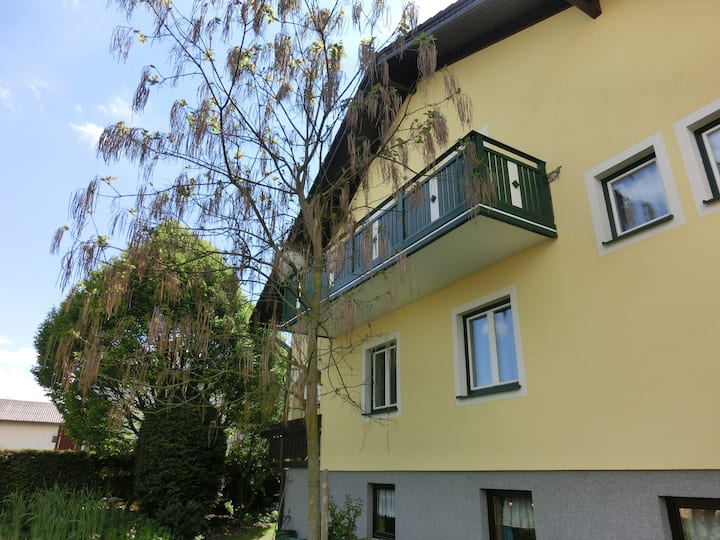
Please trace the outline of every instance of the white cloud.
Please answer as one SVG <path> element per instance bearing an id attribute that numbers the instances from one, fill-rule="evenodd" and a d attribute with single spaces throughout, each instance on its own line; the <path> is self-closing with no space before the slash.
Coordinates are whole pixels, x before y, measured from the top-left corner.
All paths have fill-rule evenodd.
<path id="1" fill-rule="evenodd" d="M 35 350 L 27 346 L 14 351 L 6 351 L 0 350 L 0 398 L 34 401 L 49 401 L 44 392 L 43 388 L 38 385 L 30 370 L 35 365 L 36 357 Z"/>
<path id="2" fill-rule="evenodd" d="M 75 106 L 75 110 L 78 114 L 82 114 L 83 110 L 82 106 L 80 104 L 76 104 Z"/>
<path id="3" fill-rule="evenodd" d="M 80 5 L 80 0 L 64 0 L 63 3 L 63 8 L 78 8 Z"/>
<path id="4" fill-rule="evenodd" d="M 47 85 L 43 83 L 40 83 L 36 84 L 30 84 L 28 87 L 37 100 L 42 101 L 42 98 L 41 91 L 46 89 Z"/>
<path id="5" fill-rule="evenodd" d="M 15 108 L 13 97 L 13 93 L 9 85 L 5 83 L 0 84 L 0 105 L 10 110 L 14 110 Z"/>
<path id="6" fill-rule="evenodd" d="M 7 345 L 11 343 L 11 340 L 8 338 L 4 336 L 0 336 L 0 345 Z"/>
<path id="7" fill-rule="evenodd" d="M 129 103 L 120 97 L 116 96 L 108 104 L 102 105 L 103 104 L 97 106 L 98 110 L 114 121 L 130 121 L 132 118 L 132 109 Z"/>
<path id="8" fill-rule="evenodd" d="M 82 124 L 78 124 L 70 123 L 70 127 L 78 133 L 80 140 L 87 142 L 90 148 L 94 150 L 96 147 L 100 137 L 103 131 L 103 127 L 91 122 L 86 122 Z"/>

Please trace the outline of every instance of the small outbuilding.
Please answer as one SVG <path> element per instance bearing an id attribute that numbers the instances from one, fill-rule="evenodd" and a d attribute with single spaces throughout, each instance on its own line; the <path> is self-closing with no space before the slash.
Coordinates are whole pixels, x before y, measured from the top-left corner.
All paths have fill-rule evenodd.
<path id="1" fill-rule="evenodd" d="M 58 450 L 75 449 L 76 445 L 64 431 L 63 426 L 63 417 L 53 403 L 27 401 L 7 399 L 0 399 L 0 449 L 17 449 Z"/>

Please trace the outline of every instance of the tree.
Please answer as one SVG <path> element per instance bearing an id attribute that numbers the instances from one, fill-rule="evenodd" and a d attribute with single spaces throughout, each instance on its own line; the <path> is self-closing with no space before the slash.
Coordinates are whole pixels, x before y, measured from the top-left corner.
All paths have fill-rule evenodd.
<path id="1" fill-rule="evenodd" d="M 398 189 L 407 170 L 413 175 L 425 166 L 409 159 L 413 146 L 422 150 L 426 163 L 435 158 L 435 148 L 447 146 L 448 131 L 444 113 L 451 104 L 464 124 L 469 120 L 469 106 L 450 73 L 446 73 L 446 94 L 413 109 L 403 100 L 435 72 L 435 44 L 431 35 L 415 32 L 414 6 L 403 7 L 400 25 L 387 42 L 378 37 L 386 9 L 383 0 L 364 2 L 305 0 L 211 0 L 194 2 L 185 14 L 172 0 L 116 0 L 115 4 L 129 19 L 142 9 L 149 31 L 131 25 L 116 28 L 111 46 L 121 61 L 126 58 L 133 42 L 167 46 L 168 72 L 160 61 L 144 69 L 134 99 L 134 109 L 141 112 L 153 91 L 180 83 L 182 88 L 191 80 L 196 86 L 194 92 L 174 100 L 169 112 L 169 130 L 161 132 L 119 123 L 105 128 L 97 149 L 106 162 L 126 157 L 140 167 L 140 184 L 129 208 L 116 213 L 110 228 L 123 227 L 131 247 L 145 228 L 168 216 L 220 239 L 246 291 L 255 298 L 266 282 L 271 296 L 283 298 L 282 284 L 291 276 L 299 286 L 301 314 L 295 331 L 301 333 L 303 350 L 294 356 L 307 390 L 304 408 L 308 440 L 308 539 L 317 540 L 320 534 L 320 488 L 317 404 L 320 369 L 331 369 L 337 359 L 319 345 L 329 318 L 325 278 L 326 250 L 332 240 L 355 228 L 350 203 L 355 191 L 367 188 L 368 168 L 381 166 L 391 188 Z M 111 246 L 104 236 L 85 237 L 84 225 L 94 211 L 105 179 L 95 179 L 76 196 L 72 205 L 73 227 L 58 230 L 56 248 L 67 231 L 73 235 L 73 244 L 64 257 L 65 279 L 89 271 L 107 256 Z M 408 85 L 390 80 L 389 62 L 401 62 L 406 57 L 415 62 Z M 165 185 L 158 184 L 156 166 L 160 161 L 178 165 L 179 173 Z M 271 310 L 266 354 L 277 344 L 277 310 Z M 358 64 L 347 64 L 345 42 L 358 35 Z M 111 184 L 116 199 L 123 200 L 117 187 Z"/>
<path id="2" fill-rule="evenodd" d="M 38 353 L 38 365 L 32 369 L 36 379 L 40 385 L 49 390 L 51 399 L 62 413 L 65 427 L 76 442 L 98 450 L 102 453 L 123 453 L 130 448 L 130 439 L 124 436 L 125 429 L 114 422 L 109 422 L 112 408 L 112 395 L 117 395 L 119 391 L 119 383 L 109 380 L 105 383 L 101 382 L 96 386 L 108 388 L 103 392 L 90 391 L 83 400 L 77 380 L 67 385 L 55 374 L 62 369 L 56 368 L 52 353 L 48 352 L 53 336 L 74 335 L 74 324 L 79 319 L 82 301 L 68 299 L 60 309 L 53 309 L 39 328 L 35 338 L 35 346 Z M 134 422 L 128 422 L 127 427 L 134 428 Z"/>
<path id="3" fill-rule="evenodd" d="M 221 427 L 246 411 L 242 401 L 254 400 L 258 369 L 255 342 L 247 328 L 250 306 L 240 291 L 236 277 L 210 244 L 172 222 L 166 222 L 154 229 L 148 229 L 136 247 L 93 272 L 75 286 L 60 308 L 52 311 L 42 324 L 36 337 L 38 364 L 35 375 L 39 383 L 51 391 L 51 397 L 63 414 L 70 432 L 76 440 L 99 450 L 110 451 L 127 446 L 127 432 L 137 435 L 144 413 L 179 398 L 196 406 L 216 405 L 221 411 Z M 277 398 L 280 385 L 276 383 L 275 390 L 263 388 L 262 395 L 265 400 Z"/>
<path id="4" fill-rule="evenodd" d="M 203 529 L 205 517 L 215 503 L 221 484 L 226 444 L 225 435 L 222 429 L 217 428 L 214 407 L 201 408 L 184 401 L 179 401 L 148 411 L 140 430 L 136 452 L 135 492 L 141 511 L 156 519 L 173 532 L 173 538 L 192 539 Z"/>

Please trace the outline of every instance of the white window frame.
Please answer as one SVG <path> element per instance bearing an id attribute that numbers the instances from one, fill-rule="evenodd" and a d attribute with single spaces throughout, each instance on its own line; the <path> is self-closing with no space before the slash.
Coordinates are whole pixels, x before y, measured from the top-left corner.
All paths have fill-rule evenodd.
<path id="1" fill-rule="evenodd" d="M 361 405 L 364 416 L 394 416 L 399 414 L 400 408 L 400 351 L 398 335 L 394 334 L 370 342 L 367 347 L 363 350 L 363 373 L 364 389 L 362 395 L 362 401 Z M 374 392 L 373 369 L 374 353 L 384 347 L 386 351 L 391 348 L 395 348 L 395 380 L 396 386 L 395 390 L 396 402 L 380 408 L 374 408 Z M 389 396 L 390 391 L 389 378 L 389 371 L 386 370 L 385 379 L 386 396 Z"/>
<path id="2" fill-rule="evenodd" d="M 383 255 L 387 258 L 386 248 L 381 253 L 380 238 L 380 221 L 383 216 L 385 216 L 390 209 L 395 203 L 395 201 L 391 199 L 387 203 L 383 205 L 374 217 L 371 226 L 372 256 L 373 263 Z"/>
<path id="3" fill-rule="evenodd" d="M 720 202 L 709 204 L 702 202 L 712 199 L 713 195 L 697 141 L 695 137 L 695 132 L 720 118 L 720 98 L 711 102 L 674 123 L 674 128 L 680 151 L 693 195 L 694 201 L 699 215 L 706 215 L 720 210 Z M 720 189 L 720 177 L 717 181 Z"/>
<path id="4" fill-rule="evenodd" d="M 598 251 L 601 255 L 609 253 L 683 224 L 685 220 L 677 189 L 662 134 L 658 132 L 585 172 L 584 177 L 590 205 Z M 610 215 L 606 203 L 604 185 L 612 175 L 654 154 L 654 157 L 665 194 L 670 218 L 654 220 L 632 230 L 613 236 L 610 221 Z"/>
<path id="5" fill-rule="evenodd" d="M 458 405 L 527 395 L 527 385 L 525 375 L 518 303 L 515 285 L 511 285 L 454 308 L 451 312 L 451 321 L 454 344 L 455 386 L 456 403 Z M 466 353 L 465 326 L 468 316 L 481 313 L 484 308 L 491 310 L 498 307 L 498 303 L 506 299 L 511 308 L 514 336 L 518 388 L 508 390 L 504 388 L 507 384 L 499 382 L 495 385 L 483 387 L 481 392 L 470 388 L 469 360 Z"/>

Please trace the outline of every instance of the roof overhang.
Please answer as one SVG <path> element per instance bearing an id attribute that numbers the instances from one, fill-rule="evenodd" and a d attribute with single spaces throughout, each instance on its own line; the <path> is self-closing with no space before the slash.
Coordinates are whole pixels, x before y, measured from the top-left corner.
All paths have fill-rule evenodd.
<path id="1" fill-rule="evenodd" d="M 417 27 L 407 39 L 401 55 L 397 46 L 391 46 L 379 53 L 379 62 L 388 62 L 391 80 L 405 98 L 412 92 L 418 79 L 417 53 L 411 45 L 416 36 L 422 32 L 434 36 L 437 53 L 437 65 L 441 67 L 450 65 L 474 53 L 515 34 L 573 6 L 594 19 L 601 14 L 600 0 L 459 0 Z M 347 147 L 348 125 L 342 122 L 309 193 L 311 197 L 325 193 L 349 161 Z M 276 306 L 272 306 L 281 297 L 269 281 L 263 291 L 253 316 L 256 320 L 267 321 L 273 316 Z M 293 227 L 290 241 L 302 242 L 301 228 Z M 373 139 L 373 126 L 366 122 L 360 128 Z M 324 228 L 326 239 L 332 234 L 330 220 L 326 219 Z M 351 198 L 360 184 L 356 181 L 349 186 Z M 332 200 L 326 207 L 329 216 L 332 211 L 334 204 Z M 330 198 L 337 198 L 339 194 L 330 194 Z"/>

